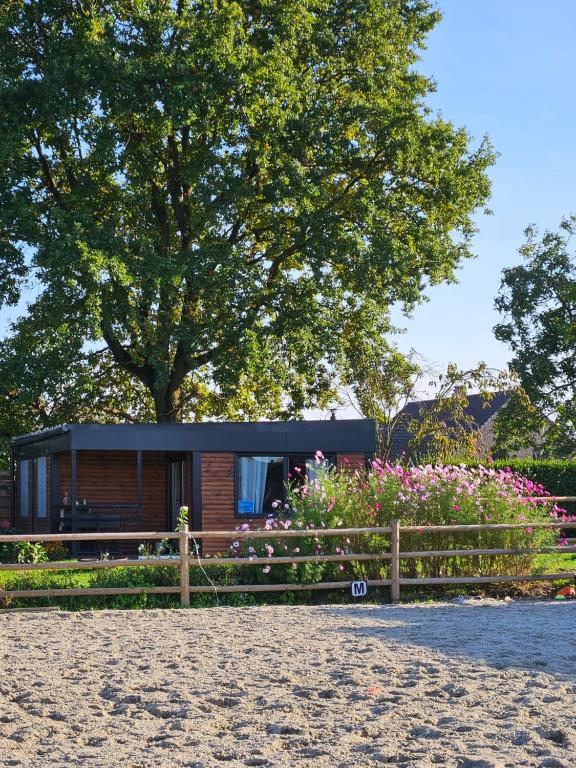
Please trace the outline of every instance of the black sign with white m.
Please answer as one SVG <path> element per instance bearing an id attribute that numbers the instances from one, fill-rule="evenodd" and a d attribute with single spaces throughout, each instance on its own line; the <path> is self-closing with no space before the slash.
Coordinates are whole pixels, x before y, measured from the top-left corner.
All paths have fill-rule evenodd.
<path id="1" fill-rule="evenodd" d="M 368 585 L 366 580 L 359 580 L 351 582 L 351 593 L 353 597 L 361 597 L 366 596 L 368 589 Z"/>

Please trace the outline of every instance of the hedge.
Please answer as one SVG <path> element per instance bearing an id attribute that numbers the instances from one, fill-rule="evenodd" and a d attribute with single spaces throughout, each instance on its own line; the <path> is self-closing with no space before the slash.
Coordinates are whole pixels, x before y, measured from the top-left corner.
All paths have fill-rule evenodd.
<path id="1" fill-rule="evenodd" d="M 505 459 L 495 461 L 489 465 L 496 469 L 504 469 L 509 468 L 533 481 L 541 484 L 552 496 L 576 496 L 576 461 L 557 459 Z M 473 467 L 482 464 L 484 462 L 463 462 L 468 466 Z M 576 509 L 576 503 L 568 505 L 562 504 L 572 511 Z"/>

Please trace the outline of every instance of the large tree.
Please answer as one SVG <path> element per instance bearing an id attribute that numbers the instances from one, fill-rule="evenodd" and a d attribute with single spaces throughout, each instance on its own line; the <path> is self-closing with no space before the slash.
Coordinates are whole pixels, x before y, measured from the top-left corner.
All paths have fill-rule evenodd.
<path id="1" fill-rule="evenodd" d="M 522 423 L 529 428 L 537 424 L 546 429 L 546 438 L 541 450 L 552 454 L 568 455 L 576 449 L 576 258 L 569 242 L 576 232 L 576 215 L 563 220 L 557 232 L 545 231 L 542 236 L 534 226 L 525 231 L 526 241 L 519 251 L 524 258 L 523 263 L 504 270 L 500 292 L 496 300 L 496 306 L 503 316 L 503 321 L 495 329 L 496 337 L 510 346 L 513 352 L 511 366 L 519 375 L 523 386 L 533 405 L 532 410 L 516 411 L 517 430 Z M 504 423 L 504 429 L 510 431 L 512 424 Z M 545 417 L 553 417 L 554 423 L 549 423 Z"/>
<path id="2" fill-rule="evenodd" d="M 218 2 L 205 0 L 3 0 L 0 11 L 0 278 L 4 302 L 16 302 L 26 285 L 35 287 L 35 296 L 0 353 L 0 375 L 5 397 L 51 405 L 48 420 L 58 418 L 58 386 L 74 407 L 78 386 L 88 385 L 81 400 L 107 401 L 111 412 L 152 413 L 160 421 L 206 416 L 296 415 L 331 391 L 330 373 L 344 336 L 366 337 L 365 315 L 384 314 L 392 302 L 416 303 L 427 285 L 452 279 L 456 267 L 470 254 L 472 215 L 490 195 L 486 171 L 494 156 L 486 139 L 474 150 L 466 131 L 431 113 L 424 103 L 434 84 L 416 71 L 418 54 L 439 16 L 427 0 L 303 0 Z M 126 401 L 122 387 L 131 381 L 136 386 Z"/>

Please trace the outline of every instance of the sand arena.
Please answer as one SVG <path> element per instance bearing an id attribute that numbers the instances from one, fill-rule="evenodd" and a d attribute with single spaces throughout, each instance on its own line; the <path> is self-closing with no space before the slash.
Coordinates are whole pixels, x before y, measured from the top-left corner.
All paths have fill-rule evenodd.
<path id="1" fill-rule="evenodd" d="M 0 614 L 0 766 L 82 766 L 135 768 L 151 766 L 179 767 L 246 766 L 337 768 L 390 765 L 406 768 L 517 768 L 574 768 L 576 764 L 576 603 L 476 601 L 472 603 L 399 606 L 266 607 L 233 609 L 119 611 Z"/>

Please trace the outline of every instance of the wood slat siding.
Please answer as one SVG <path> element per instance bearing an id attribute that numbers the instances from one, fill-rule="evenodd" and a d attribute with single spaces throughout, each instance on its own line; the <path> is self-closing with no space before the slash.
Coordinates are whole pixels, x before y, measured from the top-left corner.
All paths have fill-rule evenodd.
<path id="1" fill-rule="evenodd" d="M 202 511 L 202 530 L 232 530 L 244 521 L 255 525 L 262 522 L 261 518 L 249 518 L 240 520 L 234 517 L 235 507 L 234 453 L 203 453 L 201 461 Z M 212 555 L 219 552 L 227 552 L 231 542 L 213 539 L 207 539 L 202 542 L 202 553 Z"/>
<path id="2" fill-rule="evenodd" d="M 337 454 L 337 468 L 353 472 L 357 470 L 362 471 L 366 469 L 366 458 L 364 454 L 355 453 L 357 454 Z"/>
<path id="3" fill-rule="evenodd" d="M 78 451 L 77 456 L 77 499 L 81 504 L 84 498 L 88 503 L 119 504 L 137 504 L 136 452 L 127 451 L 100 452 L 94 451 Z M 143 452 L 143 531 L 164 530 L 166 525 L 166 473 L 165 454 L 161 452 L 147 452 Z M 69 453 L 62 453 L 60 461 L 60 498 L 66 493 L 70 496 L 71 480 L 71 462 Z M 136 509 L 131 513 L 136 517 Z"/>
<path id="4" fill-rule="evenodd" d="M 136 452 L 126 451 L 79 451 L 77 455 L 77 498 L 79 502 L 111 504 L 137 504 Z M 244 521 L 255 527 L 262 524 L 262 518 L 235 518 L 235 455 L 231 453 L 203 453 L 201 459 L 202 530 L 232 530 Z M 142 529 L 146 531 L 165 530 L 167 523 L 167 494 L 166 453 L 145 451 L 143 455 L 143 510 Z M 28 519 L 16 518 L 17 526 L 25 532 L 49 532 L 50 512 L 45 520 L 37 518 L 36 461 L 30 461 L 29 483 L 30 513 Z M 366 465 L 365 454 L 353 453 L 337 455 L 337 467 L 351 471 L 364 470 Z M 60 457 L 60 498 L 71 490 L 71 453 L 62 453 Z M 230 542 L 221 540 L 204 540 L 203 554 L 227 553 Z M 187 483 L 187 503 L 191 508 L 191 457 L 189 453 L 186 461 Z M 51 500 L 51 457 L 47 457 L 47 501 Z"/>
<path id="5" fill-rule="evenodd" d="M 166 461 L 164 452 L 143 452 L 143 530 L 148 531 L 158 531 L 167 530 L 167 512 Z M 136 459 L 134 455 L 134 472 L 136 472 Z"/>

